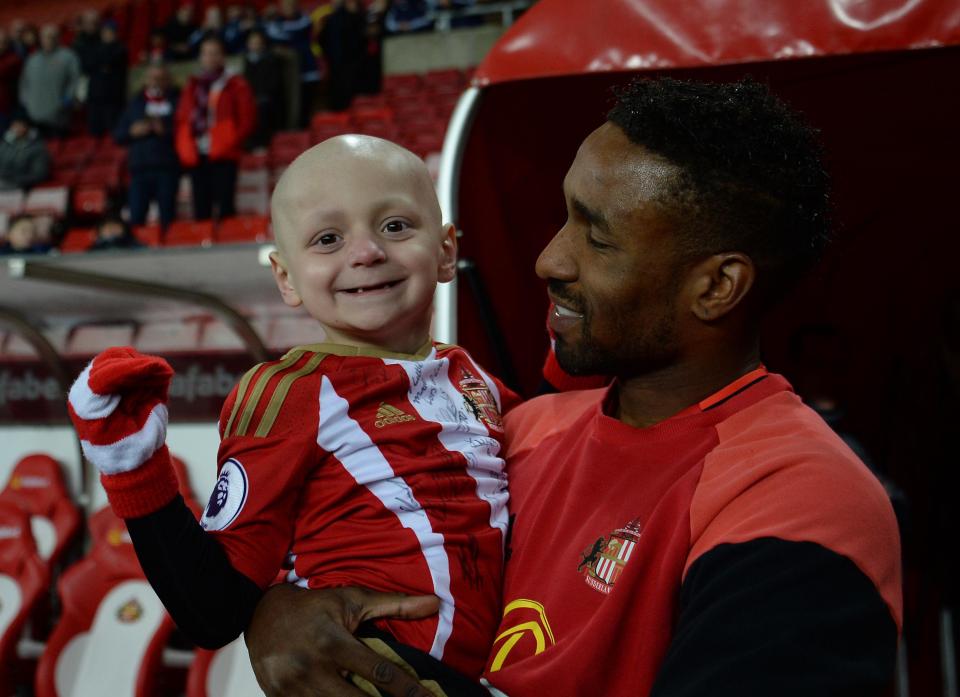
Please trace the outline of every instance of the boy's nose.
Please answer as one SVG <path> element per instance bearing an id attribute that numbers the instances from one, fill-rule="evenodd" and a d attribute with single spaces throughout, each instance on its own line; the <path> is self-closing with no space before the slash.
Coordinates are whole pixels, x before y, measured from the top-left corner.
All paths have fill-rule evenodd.
<path id="1" fill-rule="evenodd" d="M 367 266 L 381 262 L 386 259 L 386 255 L 383 249 L 376 239 L 369 237 L 362 237 L 354 240 L 350 250 L 350 263 L 354 266 Z"/>

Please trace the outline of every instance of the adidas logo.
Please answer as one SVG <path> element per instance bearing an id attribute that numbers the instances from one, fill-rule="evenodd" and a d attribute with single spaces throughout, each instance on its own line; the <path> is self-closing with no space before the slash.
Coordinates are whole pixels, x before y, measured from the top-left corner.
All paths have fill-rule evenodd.
<path id="1" fill-rule="evenodd" d="M 416 418 L 408 414 L 397 408 L 382 402 L 377 411 L 375 425 L 378 429 L 386 426 L 405 422 L 414 421 Z"/>

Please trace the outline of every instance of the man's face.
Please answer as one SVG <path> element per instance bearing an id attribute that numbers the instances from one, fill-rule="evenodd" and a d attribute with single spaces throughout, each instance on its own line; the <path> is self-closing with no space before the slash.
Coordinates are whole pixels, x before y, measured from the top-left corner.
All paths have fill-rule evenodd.
<path id="1" fill-rule="evenodd" d="M 194 12 L 193 10 L 193 6 L 189 4 L 184 4 L 178 9 L 176 14 L 178 22 L 183 25 L 190 24 L 192 21 Z"/>
<path id="2" fill-rule="evenodd" d="M 262 53 L 265 48 L 265 42 L 263 37 L 260 33 L 252 32 L 247 39 L 247 49 L 252 53 Z"/>
<path id="3" fill-rule="evenodd" d="M 280 184 L 285 187 L 273 224 L 283 255 L 274 259 L 275 271 L 286 304 L 303 308 L 324 327 L 330 340 L 353 345 L 370 345 L 402 353 L 414 353 L 428 336 L 433 296 L 438 281 L 451 281 L 456 242 L 452 226 L 443 229 L 429 176 L 417 173 L 398 159 L 332 158 Z"/>
<path id="4" fill-rule="evenodd" d="M 220 70 L 224 65 L 225 61 L 223 51 L 219 43 L 215 41 L 205 41 L 201 46 L 199 61 L 203 70 L 209 72 Z"/>
<path id="5" fill-rule="evenodd" d="M 20 251 L 27 250 L 39 241 L 35 224 L 31 219 L 22 219 L 14 224 L 8 232 L 8 240 L 12 249 Z"/>
<path id="6" fill-rule="evenodd" d="M 59 31 L 55 26 L 47 25 L 41 29 L 40 38 L 41 48 L 46 51 L 51 51 L 58 47 L 59 41 Z"/>
<path id="7" fill-rule="evenodd" d="M 548 282 L 548 292 L 554 305 L 549 321 L 555 335 L 555 352 L 560 365 L 572 375 L 601 374 L 626 378 L 660 369 L 675 360 L 679 352 L 677 326 L 680 310 L 677 300 L 681 268 L 676 255 L 674 224 L 658 202 L 678 172 L 677 166 L 629 141 L 621 129 L 608 122 L 586 137 L 563 182 L 568 217 L 565 224 L 542 252 L 536 264 L 537 274 Z"/>
<path id="8" fill-rule="evenodd" d="M 26 136 L 29 131 L 29 125 L 24 121 L 16 118 L 11 124 L 9 128 L 14 137 L 18 139 Z"/>

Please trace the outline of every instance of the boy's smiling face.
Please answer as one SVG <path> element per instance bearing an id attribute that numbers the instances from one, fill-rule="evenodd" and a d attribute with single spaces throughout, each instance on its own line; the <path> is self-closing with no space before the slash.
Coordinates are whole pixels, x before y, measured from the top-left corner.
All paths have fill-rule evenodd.
<path id="1" fill-rule="evenodd" d="M 360 346 L 371 346 L 401 353 L 414 353 L 428 340 L 433 296 L 438 281 L 451 281 L 455 272 L 456 240 L 453 226 L 443 226 L 433 185 L 423 163 L 413 154 L 387 141 L 363 136 L 344 136 L 326 141 L 300 156 L 282 176 L 272 199 L 273 224 L 279 251 L 271 256 L 274 274 L 285 303 L 293 307 L 303 305 L 309 314 L 323 325 L 330 341 Z"/>

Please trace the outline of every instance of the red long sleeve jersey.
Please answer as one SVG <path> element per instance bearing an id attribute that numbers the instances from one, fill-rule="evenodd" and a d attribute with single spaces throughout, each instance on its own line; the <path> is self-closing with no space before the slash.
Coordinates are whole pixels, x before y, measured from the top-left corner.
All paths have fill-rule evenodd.
<path id="1" fill-rule="evenodd" d="M 404 643 L 431 654 L 466 675 L 478 676 L 498 623 L 508 496 L 501 452 L 503 429 L 500 413 L 518 398 L 477 366 L 463 349 L 429 344 L 416 355 L 398 355 L 329 343 L 295 348 L 279 360 L 254 366 L 225 401 L 220 420 L 219 478 L 201 522 L 223 546 L 233 566 L 262 587 L 270 583 L 286 557 L 293 563 L 289 579 L 312 588 L 357 585 L 382 591 L 437 595 L 442 603 L 438 615 L 418 621 L 382 621 L 381 626 Z"/>

